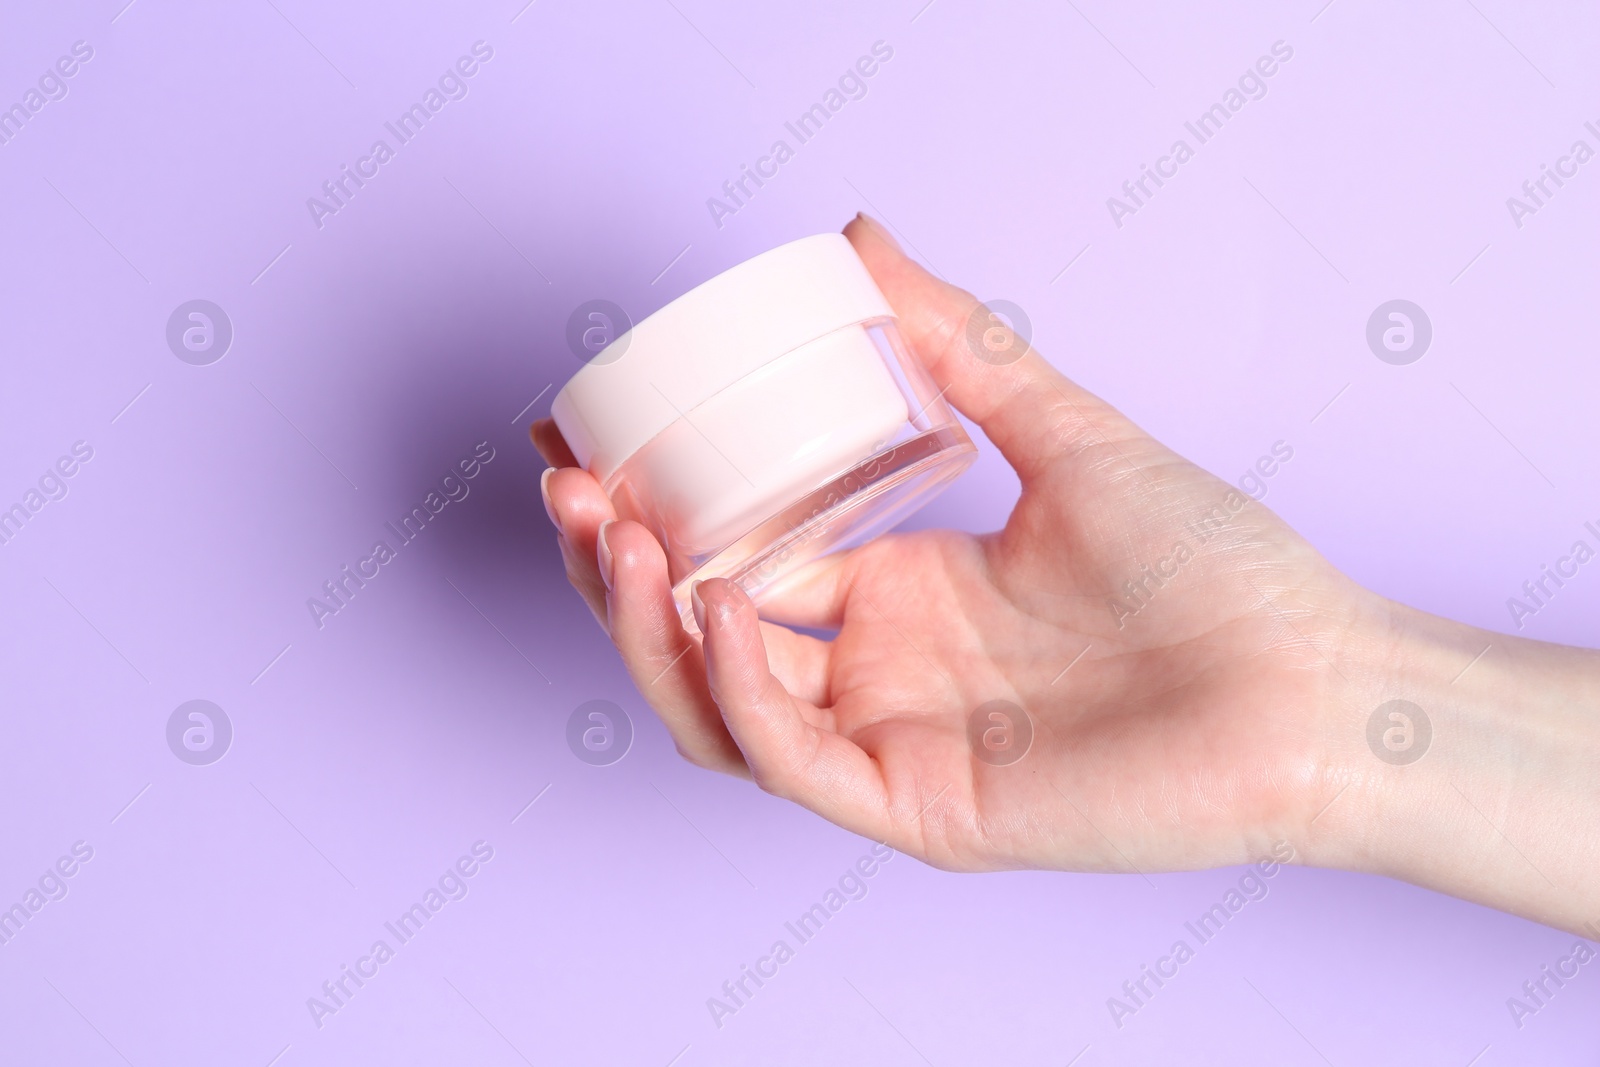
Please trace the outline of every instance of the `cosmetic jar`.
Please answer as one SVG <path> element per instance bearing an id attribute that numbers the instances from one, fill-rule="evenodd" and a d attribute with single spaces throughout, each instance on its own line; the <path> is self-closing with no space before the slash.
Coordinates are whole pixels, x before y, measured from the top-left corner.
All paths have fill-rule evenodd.
<path id="1" fill-rule="evenodd" d="M 552 416 L 578 461 L 599 481 L 619 516 L 647 526 L 663 545 L 678 607 L 687 628 L 695 629 L 688 594 L 693 581 L 722 576 L 737 582 L 758 604 L 800 566 L 827 553 L 864 543 L 926 503 L 971 464 L 977 452 L 953 412 L 899 334 L 894 313 L 850 243 L 841 234 L 822 234 L 781 245 L 710 279 L 643 320 L 594 355 L 553 400 Z"/>

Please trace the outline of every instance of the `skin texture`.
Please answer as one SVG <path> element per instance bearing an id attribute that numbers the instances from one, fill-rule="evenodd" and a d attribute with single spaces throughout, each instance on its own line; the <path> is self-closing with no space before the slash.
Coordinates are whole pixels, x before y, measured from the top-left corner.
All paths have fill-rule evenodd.
<path id="1" fill-rule="evenodd" d="M 1599 668 L 1593 653 L 1488 634 L 1399 606 L 1349 581 L 1271 511 L 1169 450 L 1032 351 L 1000 367 L 975 356 L 966 329 L 980 302 L 913 263 L 879 224 L 860 216 L 844 229 L 898 315 L 902 332 L 938 388 L 1001 452 L 1020 478 L 1021 494 L 1003 529 L 982 536 L 943 530 L 890 535 L 811 565 L 759 611 L 734 583 L 714 578 L 695 587 L 696 617 L 705 638 L 684 631 L 672 599 L 663 550 L 644 526 L 621 520 L 548 419 L 533 426 L 533 440 L 550 466 L 541 483 L 569 575 L 686 759 L 752 780 L 844 827 L 948 870 L 1028 868 L 1142 872 L 1239 864 L 1292 852 L 1295 861 L 1385 873 L 1577 931 L 1600 919 Z M 1367 719 L 1393 697 L 1428 707 L 1435 740 L 1423 761 L 1394 767 L 1368 749 Z M 1023 758 L 1005 766 L 978 757 L 968 733 L 975 710 L 998 699 L 1024 708 L 1034 736 Z M 831 642 L 793 631 L 784 624 L 838 632 Z"/>

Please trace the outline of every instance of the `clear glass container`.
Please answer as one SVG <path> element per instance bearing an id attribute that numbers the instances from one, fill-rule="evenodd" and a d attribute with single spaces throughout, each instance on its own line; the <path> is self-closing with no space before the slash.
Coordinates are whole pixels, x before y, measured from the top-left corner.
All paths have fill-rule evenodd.
<path id="1" fill-rule="evenodd" d="M 684 626 L 695 629 L 688 594 L 693 581 L 718 576 L 737 581 L 758 605 L 800 566 L 823 555 L 862 543 L 894 525 L 937 494 L 975 460 L 976 450 L 955 415 L 902 339 L 891 311 L 847 240 L 834 233 L 793 242 L 733 268 L 646 319 L 576 375 L 552 406 L 557 422 L 578 458 L 599 480 L 620 516 L 649 527 L 664 548 Z M 701 344 L 678 331 L 706 327 Z M 617 409 L 638 404 L 637 419 Z M 593 371 L 587 390 L 573 385 Z"/>

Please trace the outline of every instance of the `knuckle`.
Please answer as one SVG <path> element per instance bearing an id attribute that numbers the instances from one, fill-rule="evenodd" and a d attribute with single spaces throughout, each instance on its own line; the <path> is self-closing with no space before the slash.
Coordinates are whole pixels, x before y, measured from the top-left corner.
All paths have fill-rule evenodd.
<path id="1" fill-rule="evenodd" d="M 701 746 L 692 745 L 680 739 L 674 739 L 674 746 L 679 756 L 688 762 L 703 769 L 714 769 L 716 762 Z"/>
<path id="2" fill-rule="evenodd" d="M 752 762 L 751 771 L 752 777 L 756 785 L 764 792 L 781 799 L 796 800 L 794 788 L 794 776 L 783 769 L 764 761 Z"/>

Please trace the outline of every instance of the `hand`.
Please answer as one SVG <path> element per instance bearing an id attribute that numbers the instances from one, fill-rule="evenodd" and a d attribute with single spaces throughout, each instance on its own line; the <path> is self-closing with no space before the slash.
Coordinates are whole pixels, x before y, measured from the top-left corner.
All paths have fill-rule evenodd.
<path id="1" fill-rule="evenodd" d="M 661 547 L 643 526 L 616 518 L 597 482 L 577 466 L 552 422 L 536 424 L 533 439 L 551 465 L 543 485 L 570 578 L 617 646 L 637 686 L 665 722 L 682 754 L 697 764 L 745 776 L 849 829 L 945 868 L 969 870 L 1020 867 L 1121 871 L 1195 868 L 1259 860 L 1287 839 L 1305 861 L 1380 870 L 1460 891 L 1440 867 L 1410 869 L 1363 829 L 1370 816 L 1402 842 L 1424 822 L 1396 815 L 1396 798 L 1413 795 L 1364 745 L 1366 719 L 1389 691 L 1419 617 L 1348 580 L 1265 507 L 1163 447 L 1107 404 L 1072 383 L 1034 351 L 1003 367 L 976 358 L 966 345 L 966 324 L 980 302 L 915 265 L 876 223 L 859 217 L 844 230 L 896 311 L 905 337 L 947 399 L 979 426 L 1019 475 L 1022 494 L 1002 530 L 982 537 L 942 530 L 893 535 L 814 563 L 759 611 L 733 582 L 713 578 L 696 587 L 702 642 L 679 625 Z M 1024 708 L 1033 728 L 1032 746 L 1017 763 L 992 765 L 969 742 L 969 720 L 980 706 L 999 699 Z M 832 642 L 797 633 L 783 624 L 838 631 Z M 1492 891 L 1468 893 L 1507 906 Z"/>
<path id="2" fill-rule="evenodd" d="M 571 578 L 614 638 L 638 687 L 661 715 L 686 758 L 742 775 L 851 829 L 945 867 L 1178 867 L 1243 861 L 1262 852 L 1276 827 L 1322 797 L 1327 775 L 1318 741 L 1331 664 L 1366 599 L 1270 512 L 1164 448 L 1030 350 L 1019 362 L 995 367 L 968 351 L 965 328 L 979 301 L 917 267 L 878 227 L 857 219 L 845 231 L 900 317 L 902 328 L 939 388 L 995 442 L 1022 480 L 1022 496 L 1002 532 L 980 537 L 945 531 L 893 535 L 821 562 L 763 611 L 769 619 L 839 632 L 831 643 L 761 620 L 739 587 L 717 578 L 699 586 L 706 638 L 703 650 L 676 622 L 661 548 L 642 525 L 621 521 L 605 528 L 613 582 L 602 581 L 597 534 L 615 515 L 597 483 L 572 463 L 551 423 L 536 428 L 535 439 L 558 470 L 546 481 Z M 1035 724 L 1032 748 L 1018 764 L 996 767 L 976 758 L 968 742 L 968 717 L 991 699 L 1023 706 Z"/>

